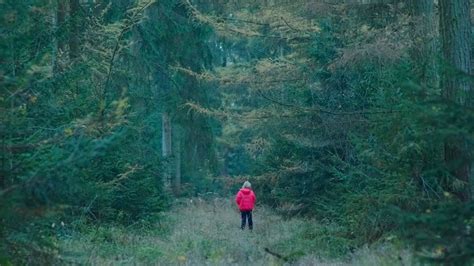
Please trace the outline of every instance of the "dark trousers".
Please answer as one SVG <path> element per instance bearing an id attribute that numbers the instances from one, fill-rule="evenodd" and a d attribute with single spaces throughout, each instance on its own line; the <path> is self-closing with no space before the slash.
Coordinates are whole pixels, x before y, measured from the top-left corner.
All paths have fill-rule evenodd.
<path id="1" fill-rule="evenodd" d="M 245 227 L 245 226 L 248 219 L 248 225 L 250 230 L 254 229 L 253 228 L 252 213 L 252 211 L 241 211 L 241 227 L 242 231 Z"/>

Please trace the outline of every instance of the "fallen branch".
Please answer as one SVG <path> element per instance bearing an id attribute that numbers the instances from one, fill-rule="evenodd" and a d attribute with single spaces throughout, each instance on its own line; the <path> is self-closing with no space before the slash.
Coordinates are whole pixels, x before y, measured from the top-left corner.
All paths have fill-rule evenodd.
<path id="1" fill-rule="evenodd" d="M 264 251 L 286 262 L 289 260 L 284 256 L 282 255 L 272 251 L 267 248 L 264 248 Z"/>
<path id="2" fill-rule="evenodd" d="M 0 191 L 0 198 L 8 194 L 20 186 L 18 185 L 13 185 Z"/>

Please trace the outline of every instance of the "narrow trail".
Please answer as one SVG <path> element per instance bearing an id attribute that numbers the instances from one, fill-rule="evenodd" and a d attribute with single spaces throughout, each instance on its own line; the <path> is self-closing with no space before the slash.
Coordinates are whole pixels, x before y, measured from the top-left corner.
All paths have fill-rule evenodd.
<path id="1" fill-rule="evenodd" d="M 309 229 L 314 227 L 314 222 L 300 219 L 286 219 L 263 207 L 257 207 L 254 211 L 254 231 L 240 229 L 240 215 L 230 199 L 216 199 L 204 201 L 194 199 L 182 201 L 171 211 L 165 215 L 166 219 L 157 223 L 156 227 L 130 230 L 125 228 L 99 228 L 89 234 L 76 235 L 61 242 L 64 261 L 73 263 L 101 265 L 241 265 L 410 265 L 411 257 L 406 255 L 401 261 L 398 254 L 386 254 L 387 250 L 374 250 L 364 249 L 352 256 L 345 259 L 330 260 L 326 257 L 328 250 L 322 250 L 320 245 L 329 243 L 335 239 L 321 239 L 316 242 Z"/>
<path id="2" fill-rule="evenodd" d="M 240 214 L 230 200 L 215 199 L 209 203 L 196 201 L 186 207 L 180 208 L 173 216 L 177 222 L 174 230 L 170 237 L 169 253 L 183 253 L 181 260 L 186 259 L 191 264 L 220 264 L 224 265 L 233 264 L 257 265 L 280 264 L 291 260 L 291 256 L 300 255 L 294 253 L 298 250 L 292 250 L 290 243 L 304 226 L 302 221 L 296 220 L 286 221 L 280 216 L 274 214 L 262 207 L 258 207 L 253 211 L 254 223 L 254 230 L 250 231 L 246 228 L 243 232 L 240 228 Z"/>

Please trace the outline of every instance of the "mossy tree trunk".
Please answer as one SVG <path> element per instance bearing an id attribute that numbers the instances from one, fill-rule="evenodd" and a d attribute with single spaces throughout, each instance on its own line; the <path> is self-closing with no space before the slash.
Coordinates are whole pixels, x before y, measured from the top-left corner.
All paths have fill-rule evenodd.
<path id="1" fill-rule="evenodd" d="M 439 0 L 440 18 L 440 31 L 444 65 L 442 68 L 442 73 L 441 86 L 446 100 L 452 105 L 465 106 L 472 106 L 471 86 L 467 78 L 471 71 L 471 57 L 470 53 L 471 35 L 470 4 L 470 0 Z M 455 179 L 453 184 L 463 184 L 461 185 L 453 185 L 454 191 L 461 201 L 467 202 L 471 199 L 470 183 L 471 167 L 471 160 L 469 157 L 469 148 L 464 137 L 458 134 L 448 136 L 445 141 L 445 161 L 450 173 Z"/>

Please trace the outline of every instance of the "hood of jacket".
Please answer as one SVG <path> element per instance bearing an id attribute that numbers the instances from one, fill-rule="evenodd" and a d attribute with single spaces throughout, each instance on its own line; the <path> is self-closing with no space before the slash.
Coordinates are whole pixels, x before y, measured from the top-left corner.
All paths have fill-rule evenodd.
<path id="1" fill-rule="evenodd" d="M 251 189 L 247 188 L 243 188 L 239 190 L 245 195 L 247 195 L 251 193 Z"/>

